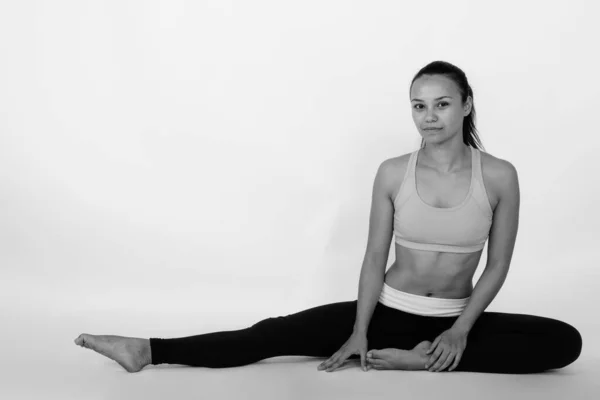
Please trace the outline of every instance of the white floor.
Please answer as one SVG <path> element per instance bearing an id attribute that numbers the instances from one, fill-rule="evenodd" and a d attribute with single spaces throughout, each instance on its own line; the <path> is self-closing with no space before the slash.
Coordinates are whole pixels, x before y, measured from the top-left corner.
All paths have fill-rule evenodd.
<path id="1" fill-rule="evenodd" d="M 175 337 L 221 330 L 239 329 L 264 316 L 260 313 L 239 315 L 204 313 L 187 307 L 167 312 L 163 309 L 126 310 L 109 303 L 104 307 L 89 308 L 77 306 L 77 297 L 64 296 L 64 289 L 53 294 L 51 288 L 46 291 L 31 286 L 29 291 L 19 290 L 20 304 L 6 300 L 1 307 L 3 324 L 1 345 L 0 398 L 12 400 L 23 399 L 189 399 L 208 398 L 215 399 L 391 399 L 395 398 L 442 399 L 600 399 L 600 353 L 594 339 L 598 336 L 594 321 L 587 324 L 582 320 L 576 323 L 584 339 L 583 353 L 577 361 L 564 369 L 533 375 L 511 375 L 455 372 L 445 373 L 394 371 L 360 371 L 357 360 L 351 360 L 344 368 L 332 373 L 317 371 L 317 365 L 323 360 L 309 357 L 276 357 L 248 366 L 224 369 L 196 368 L 178 365 L 148 366 L 139 373 L 129 374 L 116 363 L 92 351 L 75 345 L 73 341 L 80 333 L 107 334 L 141 337 Z M 67 297 L 74 303 L 69 307 L 64 304 Z M 197 309 L 207 310 L 207 304 Z"/>

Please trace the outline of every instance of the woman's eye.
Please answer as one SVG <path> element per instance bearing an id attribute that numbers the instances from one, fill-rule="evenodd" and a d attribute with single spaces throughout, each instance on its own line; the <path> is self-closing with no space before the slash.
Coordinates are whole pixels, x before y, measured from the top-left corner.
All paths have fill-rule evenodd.
<path id="1" fill-rule="evenodd" d="M 444 104 L 442 105 L 447 105 L 450 103 L 446 102 L 441 102 L 437 104 L 439 105 Z M 423 105 L 421 104 L 417 104 L 413 107 L 417 109 L 421 109 L 418 107 Z"/>

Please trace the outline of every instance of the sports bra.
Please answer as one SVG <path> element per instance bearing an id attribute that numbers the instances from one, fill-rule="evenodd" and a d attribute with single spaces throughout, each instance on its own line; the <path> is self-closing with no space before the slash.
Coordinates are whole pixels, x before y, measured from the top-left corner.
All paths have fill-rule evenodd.
<path id="1" fill-rule="evenodd" d="M 480 151 L 476 148 L 469 146 L 471 150 L 471 183 L 465 199 L 458 206 L 447 208 L 434 207 L 424 202 L 418 194 L 416 186 L 416 166 L 419 149 L 411 153 L 406 172 L 399 191 L 394 201 L 394 233 L 397 243 L 404 247 L 421 250 L 458 253 L 464 253 L 477 252 L 483 248 L 488 237 L 492 222 L 493 212 L 486 193 L 482 175 Z"/>

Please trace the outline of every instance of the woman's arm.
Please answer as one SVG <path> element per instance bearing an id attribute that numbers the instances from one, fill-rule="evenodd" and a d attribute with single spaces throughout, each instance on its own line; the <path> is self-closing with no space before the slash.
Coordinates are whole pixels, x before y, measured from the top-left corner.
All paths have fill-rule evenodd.
<path id="1" fill-rule="evenodd" d="M 383 162 L 379 167 L 374 181 L 367 248 L 360 274 L 357 308 L 357 313 L 353 333 L 366 335 L 371 317 L 378 300 L 383 284 L 393 230 L 393 218 L 394 208 L 392 200 L 392 191 L 394 170 L 391 158 Z"/>
<path id="2" fill-rule="evenodd" d="M 357 311 L 353 334 L 357 334 L 366 335 L 369 323 L 383 286 L 386 262 L 383 263 L 383 268 L 381 262 L 369 261 L 366 257 L 360 274 L 358 300 L 357 305 Z"/>
<path id="3" fill-rule="evenodd" d="M 488 247 L 488 252 L 486 266 L 472 293 L 468 304 L 452 327 L 469 333 L 475 322 L 495 297 L 504 283 L 507 276 L 512 257 L 518 231 L 520 200 L 520 192 L 517 172 L 512 164 L 506 162 L 498 177 L 496 186 L 499 194 L 499 201 L 494 212 Z"/>

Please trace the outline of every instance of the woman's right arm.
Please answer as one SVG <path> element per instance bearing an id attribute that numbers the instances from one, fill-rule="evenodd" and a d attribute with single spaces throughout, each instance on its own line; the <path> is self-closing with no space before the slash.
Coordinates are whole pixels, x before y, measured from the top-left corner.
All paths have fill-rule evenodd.
<path id="1" fill-rule="evenodd" d="M 353 334 L 358 335 L 366 335 L 368 330 L 369 323 L 383 286 L 385 271 L 385 262 L 382 268 L 379 263 L 365 260 L 360 274 L 359 289 L 357 307 L 357 312 L 353 330 Z"/>
<path id="2" fill-rule="evenodd" d="M 393 231 L 393 221 L 394 207 L 392 199 L 394 176 L 397 172 L 392 163 L 392 159 L 387 159 L 379 167 L 375 178 L 373 187 L 368 239 L 367 247 L 360 275 L 356 318 L 352 334 L 366 335 L 371 317 L 382 289 Z"/>
<path id="3" fill-rule="evenodd" d="M 350 337 L 340 349 L 327 360 L 318 366 L 319 370 L 333 371 L 343 364 L 348 357 L 353 354 L 360 354 L 362 368 L 366 371 L 367 335 L 368 326 L 384 282 L 385 271 L 393 228 L 393 205 L 390 188 L 394 171 L 391 158 L 381 164 L 376 175 L 373 190 L 372 203 L 369 227 L 369 236 L 366 253 L 360 273 L 359 290 L 357 305 L 357 313 L 353 332 Z"/>

